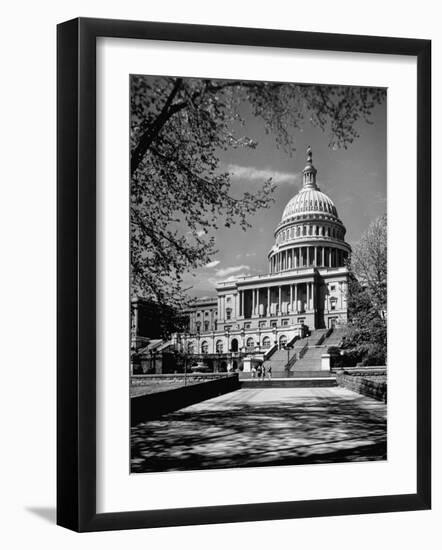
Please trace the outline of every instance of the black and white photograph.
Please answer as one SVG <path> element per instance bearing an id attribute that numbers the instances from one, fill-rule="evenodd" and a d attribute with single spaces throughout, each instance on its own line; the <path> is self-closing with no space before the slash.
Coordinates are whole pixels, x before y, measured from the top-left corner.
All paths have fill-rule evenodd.
<path id="1" fill-rule="evenodd" d="M 130 345 L 130 470 L 132 474 L 155 472 L 376 461 L 387 461 L 387 90 L 383 88 L 285 82 L 228 80 L 132 74 L 130 78 Z"/>

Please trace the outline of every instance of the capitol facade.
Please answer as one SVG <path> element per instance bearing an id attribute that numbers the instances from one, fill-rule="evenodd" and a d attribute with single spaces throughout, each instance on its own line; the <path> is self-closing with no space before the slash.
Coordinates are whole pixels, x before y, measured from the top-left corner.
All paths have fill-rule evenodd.
<path id="1" fill-rule="evenodd" d="M 347 289 L 349 274 L 347 263 L 352 248 L 345 241 L 346 229 L 332 200 L 319 189 L 316 181 L 317 171 L 313 164 L 311 148 L 307 148 L 307 164 L 302 172 L 303 187 L 287 204 L 274 233 L 274 244 L 268 254 L 268 272 L 262 275 L 246 276 L 220 283 L 216 288 L 216 298 L 196 301 L 187 312 L 189 319 L 188 332 L 175 335 L 175 343 L 188 355 L 212 357 L 230 357 L 229 363 L 242 368 L 242 362 L 234 361 L 248 356 L 264 359 L 269 348 L 285 348 L 308 331 L 331 328 L 347 323 Z"/>

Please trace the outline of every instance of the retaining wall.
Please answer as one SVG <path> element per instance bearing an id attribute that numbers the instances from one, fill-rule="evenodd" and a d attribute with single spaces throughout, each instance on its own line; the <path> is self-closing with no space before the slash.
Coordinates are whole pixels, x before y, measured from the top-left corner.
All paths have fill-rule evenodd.
<path id="1" fill-rule="evenodd" d="M 141 422 L 157 418 L 163 415 L 188 406 L 238 389 L 240 386 L 237 375 L 233 374 L 220 378 L 177 388 L 144 395 L 133 397 L 131 399 L 131 426 L 135 425 Z"/>
<path id="2" fill-rule="evenodd" d="M 379 401 L 387 402 L 387 381 L 379 381 L 372 378 L 371 379 L 366 376 L 351 374 L 353 375 L 343 372 L 335 372 L 336 380 L 337 384 L 350 390 L 375 399 Z"/>

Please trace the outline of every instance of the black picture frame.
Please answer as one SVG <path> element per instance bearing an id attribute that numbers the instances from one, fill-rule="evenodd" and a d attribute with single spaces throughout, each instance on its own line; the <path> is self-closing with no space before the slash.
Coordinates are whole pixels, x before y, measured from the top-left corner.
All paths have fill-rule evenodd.
<path id="1" fill-rule="evenodd" d="M 293 518 L 419 510 L 429 509 L 431 505 L 431 340 L 431 306 L 430 283 L 431 271 L 431 40 L 331 34 L 182 24 L 80 18 L 58 24 L 57 93 L 58 224 L 57 357 L 57 524 L 78 532 Z M 97 37 L 108 37 L 270 47 L 413 56 L 417 59 L 417 237 L 417 427 L 417 450 L 416 493 L 366 497 L 216 506 L 109 513 L 96 513 L 96 291 L 96 119 L 96 41 Z"/>

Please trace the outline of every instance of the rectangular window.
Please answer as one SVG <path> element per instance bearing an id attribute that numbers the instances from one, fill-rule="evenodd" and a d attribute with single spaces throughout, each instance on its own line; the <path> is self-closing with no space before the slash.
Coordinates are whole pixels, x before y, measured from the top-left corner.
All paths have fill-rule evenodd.
<path id="1" fill-rule="evenodd" d="M 305 322 L 305 318 L 301 317 L 297 319 L 297 323 L 302 324 Z"/>
<path id="2" fill-rule="evenodd" d="M 331 285 L 330 287 L 330 291 L 335 291 L 336 287 L 335 285 Z"/>
<path id="3" fill-rule="evenodd" d="M 272 321 L 271 323 L 271 327 L 274 328 L 278 327 L 277 326 L 277 322 L 276 321 Z"/>
<path id="4" fill-rule="evenodd" d="M 289 320 L 287 319 L 283 319 L 282 322 L 282 326 L 288 326 L 289 324 Z"/>
<path id="5" fill-rule="evenodd" d="M 244 329 L 249 329 L 251 328 L 251 324 L 249 323 L 245 323 L 244 325 Z"/>

